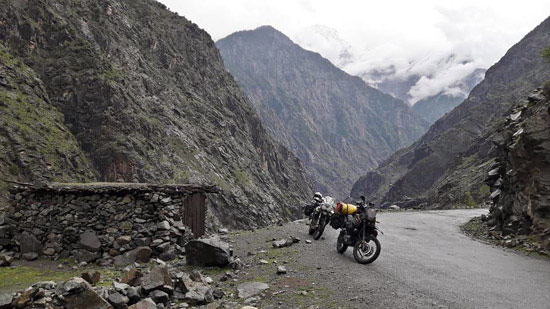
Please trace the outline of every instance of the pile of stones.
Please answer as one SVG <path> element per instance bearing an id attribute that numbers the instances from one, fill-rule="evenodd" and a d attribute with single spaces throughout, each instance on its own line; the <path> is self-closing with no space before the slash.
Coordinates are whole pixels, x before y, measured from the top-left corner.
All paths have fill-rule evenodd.
<path id="1" fill-rule="evenodd" d="M 183 205 L 185 198 L 191 194 L 213 192 L 212 188 L 195 186 L 192 190 L 186 187 L 133 186 L 107 187 L 103 186 L 71 187 L 61 187 L 41 189 L 24 189 L 12 190 L 13 210 L 0 217 L 0 254 L 32 261 L 42 255 L 54 259 L 73 257 L 78 261 L 88 263 L 95 262 L 101 266 L 130 264 L 136 262 L 146 263 L 152 257 L 157 257 L 166 262 L 184 254 L 184 247 L 193 236 L 192 232 L 183 223 Z"/>
<path id="2" fill-rule="evenodd" d="M 76 278 L 57 284 L 53 282 L 39 282 L 23 291 L 14 294 L 0 296 L 0 308 L 4 309 L 21 308 L 87 308 L 93 309 L 114 308 L 150 309 L 163 308 L 180 308 L 211 303 L 216 299 L 224 297 L 224 292 L 217 288 L 213 288 L 213 280 L 196 271 L 190 273 L 180 272 L 175 270 L 171 271 L 166 267 L 156 267 L 145 273 L 135 268 L 129 270 L 125 277 L 119 282 L 114 282 L 111 287 L 92 287 L 92 283 L 83 278 Z"/>

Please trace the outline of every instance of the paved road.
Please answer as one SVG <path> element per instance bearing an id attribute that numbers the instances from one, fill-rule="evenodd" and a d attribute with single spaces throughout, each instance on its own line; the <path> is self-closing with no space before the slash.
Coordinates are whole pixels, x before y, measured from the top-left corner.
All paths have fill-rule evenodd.
<path id="1" fill-rule="evenodd" d="M 357 308 L 542 308 L 550 308 L 550 261 L 521 254 L 475 241 L 460 232 L 459 226 L 470 218 L 487 212 L 485 210 L 454 210 L 446 211 L 379 213 L 380 227 L 385 234 L 379 236 L 382 246 L 382 252 L 378 260 L 369 265 L 361 265 L 354 262 L 351 247 L 343 256 L 335 252 L 337 232 L 328 226 L 324 240 L 315 241 L 310 245 L 301 245 L 299 263 L 306 265 L 323 265 L 320 271 L 305 271 L 312 280 L 333 290 L 342 291 L 335 294 L 339 306 Z M 309 238 L 306 225 L 294 223 L 286 226 L 284 231 L 305 239 Z M 271 236 L 277 231 L 270 231 Z"/>

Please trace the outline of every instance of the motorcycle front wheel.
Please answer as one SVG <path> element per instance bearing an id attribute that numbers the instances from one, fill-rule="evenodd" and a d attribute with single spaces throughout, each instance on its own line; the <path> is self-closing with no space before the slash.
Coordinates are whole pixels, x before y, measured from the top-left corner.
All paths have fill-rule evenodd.
<path id="1" fill-rule="evenodd" d="M 342 254 L 347 250 L 348 246 L 343 241 L 342 236 L 339 236 L 337 240 L 336 247 L 338 253 Z"/>
<path id="2" fill-rule="evenodd" d="M 314 213 L 310 222 L 309 233 L 309 235 L 312 235 L 318 230 L 319 226 L 319 225 L 317 221 L 319 220 L 319 214 Z M 316 223 L 317 222 L 317 225 Z"/>
<path id="3" fill-rule="evenodd" d="M 356 261 L 361 264 L 368 264 L 373 262 L 377 259 L 379 255 L 381 250 L 381 246 L 379 240 L 374 237 L 369 237 L 365 240 L 360 240 L 356 242 L 353 251 L 353 255 Z"/>
<path id="4" fill-rule="evenodd" d="M 317 226 L 317 228 L 312 235 L 315 240 L 319 240 L 321 237 L 324 231 L 326 225 L 324 217 L 321 217 Z"/>

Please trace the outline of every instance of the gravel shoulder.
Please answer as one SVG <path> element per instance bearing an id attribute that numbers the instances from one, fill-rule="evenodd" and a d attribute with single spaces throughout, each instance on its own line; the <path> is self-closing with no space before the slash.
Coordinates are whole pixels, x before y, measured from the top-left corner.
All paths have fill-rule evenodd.
<path id="1" fill-rule="evenodd" d="M 268 283 L 271 287 L 255 305 L 264 308 L 374 308 L 378 307 L 409 308 L 429 307 L 442 308 L 546 308 L 550 298 L 550 261 L 487 245 L 473 240 L 460 231 L 460 226 L 473 217 L 486 213 L 485 209 L 463 210 L 384 213 L 379 214 L 380 227 L 385 234 L 379 237 L 382 245 L 382 253 L 378 260 L 369 265 L 360 265 L 354 261 L 350 249 L 343 255 L 338 254 L 335 249 L 337 232 L 328 226 L 323 240 L 315 241 L 307 234 L 307 225 L 301 221 L 251 232 L 238 232 L 231 235 L 236 254 L 248 265 L 239 274 L 238 278 L 228 284 L 227 289 L 247 281 L 258 281 Z M 289 236 L 300 238 L 300 242 L 288 248 L 272 249 L 271 241 Z M 282 275 L 277 275 L 277 265 L 284 265 L 289 273 Z"/>

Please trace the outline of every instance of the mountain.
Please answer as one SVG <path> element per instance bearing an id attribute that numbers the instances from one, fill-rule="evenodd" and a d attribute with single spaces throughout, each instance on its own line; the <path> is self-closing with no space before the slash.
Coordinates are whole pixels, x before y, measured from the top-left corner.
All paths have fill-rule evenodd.
<path id="1" fill-rule="evenodd" d="M 264 26 L 254 30 L 238 32 L 216 42 L 228 70 L 237 80 L 255 107 L 271 135 L 282 143 L 301 159 L 321 191 L 340 197 L 348 196 L 349 189 L 357 177 L 375 166 L 383 159 L 398 149 L 409 145 L 426 130 L 427 124 L 404 103 L 369 86 L 359 78 L 347 74 L 316 53 L 305 50 L 293 42 L 284 34 L 269 26 Z"/>
<path id="2" fill-rule="evenodd" d="M 479 82 L 483 80 L 485 70 L 481 69 L 477 69 L 462 80 L 456 81 L 450 85 L 450 87 L 456 89 L 452 94 L 442 91 L 435 95 L 420 100 L 412 106 L 413 110 L 431 124 L 435 123 L 439 119 L 446 113 L 452 110 L 466 99 L 467 95 Z"/>
<path id="3" fill-rule="evenodd" d="M 480 68 L 480 64 L 472 57 L 451 52 L 435 52 L 427 51 L 424 56 L 410 59 L 404 59 L 397 57 L 384 56 L 382 61 L 376 51 L 378 47 L 357 48 L 344 40 L 336 29 L 323 25 L 315 25 L 304 28 L 293 35 L 294 41 L 303 48 L 319 53 L 341 69 L 352 75 L 360 76 L 371 86 L 411 105 L 415 111 L 431 124 L 462 102 L 473 88 L 477 84 L 483 79 L 485 69 Z"/>
<path id="4" fill-rule="evenodd" d="M 423 205 L 434 205 L 434 207 L 448 207 L 458 204 L 463 204 L 473 198 L 475 202 L 481 202 L 488 197 L 489 190 L 483 183 L 487 172 L 494 162 L 493 152 L 495 147 L 491 140 L 501 122 L 502 118 L 517 101 L 525 97 L 534 89 L 550 78 L 550 66 L 544 62 L 539 53 L 550 42 L 550 19 L 547 19 L 511 48 L 502 59 L 488 70 L 483 81 L 474 88 L 466 100 L 431 126 L 427 133 L 410 147 L 398 151 L 376 169 L 360 178 L 352 188 L 352 196 L 366 195 L 372 200 L 385 204 L 395 203 L 406 206 Z"/>
<path id="5" fill-rule="evenodd" d="M 3 147 L 0 153 L 0 174 L 9 180 L 26 181 L 110 181 L 166 183 L 181 182 L 205 182 L 217 184 L 224 193 L 211 197 L 210 214 L 223 224 L 235 227 L 254 227 L 296 217 L 299 212 L 298 203 L 311 195 L 311 185 L 299 160 L 283 146 L 271 139 L 250 103 L 225 67 L 213 41 L 207 33 L 183 17 L 169 11 L 163 4 L 150 0 L 135 1 L 127 0 L 93 1 L 39 0 L 19 1 L 0 0 L 0 33 L 2 57 L 0 84 L 2 102 L 0 141 Z"/>

